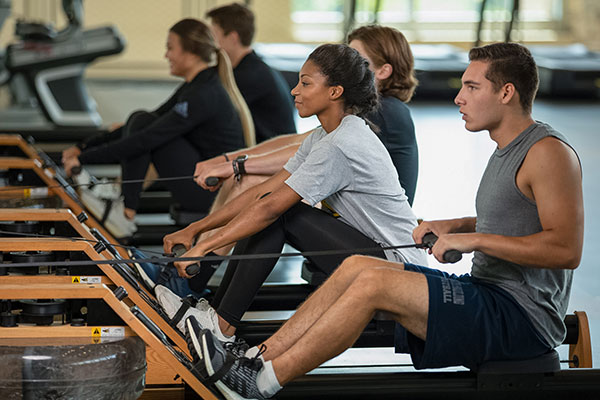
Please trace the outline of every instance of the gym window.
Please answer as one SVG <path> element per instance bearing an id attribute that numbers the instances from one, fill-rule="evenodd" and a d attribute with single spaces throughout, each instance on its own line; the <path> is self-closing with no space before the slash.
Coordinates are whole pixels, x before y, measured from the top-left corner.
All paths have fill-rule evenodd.
<path id="1" fill-rule="evenodd" d="M 300 42 L 342 41 L 350 25 L 358 26 L 376 22 L 382 24 L 395 27 L 402 31 L 411 42 L 435 43 L 440 42 L 473 43 L 476 38 L 476 31 L 479 23 L 482 0 L 403 0 L 321 0 L 291 0 L 291 17 L 293 25 L 293 37 Z M 513 25 L 513 40 L 531 42 L 555 42 L 563 28 L 563 0 L 520 0 L 518 18 Z M 505 32 L 511 17 L 511 10 L 515 0 L 487 0 L 483 16 L 482 37 L 484 41 L 504 41 Z M 354 11 L 352 24 L 351 12 Z"/>

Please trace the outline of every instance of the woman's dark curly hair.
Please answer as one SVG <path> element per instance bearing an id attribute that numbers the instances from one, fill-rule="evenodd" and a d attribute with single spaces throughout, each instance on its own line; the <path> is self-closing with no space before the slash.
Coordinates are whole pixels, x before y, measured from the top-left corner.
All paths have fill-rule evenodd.
<path id="1" fill-rule="evenodd" d="M 329 86 L 342 86 L 344 89 L 342 96 L 345 106 L 346 111 L 355 115 L 365 118 L 367 114 L 375 109 L 378 104 L 378 96 L 375 84 L 373 72 L 369 70 L 369 66 L 368 61 L 361 56 L 357 51 L 344 44 L 324 44 L 315 49 L 309 56 L 307 61 L 309 60 L 315 64 L 326 78 Z"/>

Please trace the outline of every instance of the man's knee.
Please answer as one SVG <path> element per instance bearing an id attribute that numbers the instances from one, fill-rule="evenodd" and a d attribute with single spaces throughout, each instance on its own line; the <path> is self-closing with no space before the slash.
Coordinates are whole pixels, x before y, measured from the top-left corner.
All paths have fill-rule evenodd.
<path id="1" fill-rule="evenodd" d="M 363 255 L 353 255 L 346 258 L 342 263 L 338 269 L 342 269 L 344 271 L 353 271 L 357 273 L 361 272 L 367 269 L 389 266 L 392 266 L 396 269 L 403 269 L 403 264 L 397 263 L 393 263 L 389 261 L 376 257 Z"/>
<path id="2" fill-rule="evenodd" d="M 365 291 L 370 292 L 374 294 L 380 293 L 385 290 L 390 283 L 389 277 L 388 276 L 390 271 L 385 268 L 366 268 L 359 272 L 355 280 L 358 287 L 362 287 Z"/>
<path id="3" fill-rule="evenodd" d="M 348 257 L 342 262 L 338 268 L 338 272 L 339 271 L 343 273 L 348 273 L 348 272 L 352 273 L 357 274 L 367 266 L 371 258 L 367 256 L 359 255 L 353 255 Z"/>

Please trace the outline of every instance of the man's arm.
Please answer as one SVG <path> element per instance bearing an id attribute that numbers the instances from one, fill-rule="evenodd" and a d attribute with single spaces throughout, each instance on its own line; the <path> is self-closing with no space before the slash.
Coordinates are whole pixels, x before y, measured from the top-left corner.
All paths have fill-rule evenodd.
<path id="1" fill-rule="evenodd" d="M 579 265 L 583 243 L 584 214 L 581 169 L 577 156 L 571 148 L 556 138 L 544 138 L 531 147 L 517 175 L 517 185 L 524 195 L 536 202 L 542 231 L 532 235 L 516 237 L 477 233 L 467 234 L 442 235 L 434 247 L 433 253 L 439 261 L 446 250 L 455 249 L 463 252 L 480 251 L 488 255 L 506 260 L 523 266 L 535 268 L 574 269 Z"/>
<path id="2" fill-rule="evenodd" d="M 281 148 L 291 145 L 298 145 L 305 139 L 308 134 L 312 133 L 313 130 L 299 134 L 295 133 L 279 135 L 249 148 L 243 149 L 233 152 L 227 153 L 228 158 L 232 159 L 240 155 L 258 155 L 272 152 Z M 223 159 L 223 156 L 218 156 Z"/>
<path id="3" fill-rule="evenodd" d="M 182 257 L 192 257 L 203 256 L 209 252 L 248 237 L 262 230 L 274 222 L 278 217 L 295 204 L 301 201 L 301 197 L 283 182 L 291 175 L 286 171 L 281 172 L 262 184 L 255 187 L 261 189 L 253 193 L 257 198 L 245 207 L 236 204 L 232 204 L 233 208 L 238 208 L 239 212 L 232 218 L 230 211 L 224 211 L 222 215 L 217 215 L 222 210 L 230 208 L 229 204 L 236 202 L 247 204 L 242 198 L 247 192 L 239 196 L 225 207 L 205 218 L 204 227 L 210 229 L 223 225 L 223 221 L 228 220 L 227 224 L 215 234 L 203 241 L 198 243 Z M 175 265 L 181 277 L 189 278 L 184 269 L 193 262 L 176 262 Z"/>
<path id="4" fill-rule="evenodd" d="M 422 239 L 424 235 L 430 232 L 434 233 L 438 237 L 444 234 L 453 233 L 466 233 L 475 232 L 476 224 L 476 217 L 465 217 L 461 218 L 444 220 L 424 221 L 417 226 L 413 231 L 413 238 L 416 243 L 422 243 Z"/>
<path id="5" fill-rule="evenodd" d="M 211 177 L 216 177 L 225 179 L 233 175 L 232 160 L 238 156 L 246 154 L 251 155 L 244 164 L 247 174 L 267 175 L 271 175 L 279 171 L 291 156 L 295 153 L 302 142 L 312 131 L 301 134 L 292 134 L 279 136 L 247 149 L 238 150 L 237 152 L 227 153 L 227 157 L 221 155 L 208 160 L 197 163 L 194 173 L 196 183 L 205 189 L 213 191 L 218 189 L 221 185 L 209 187 L 205 184 L 206 178 Z"/>
<path id="6" fill-rule="evenodd" d="M 286 170 L 281 170 L 280 172 L 258 185 L 251 187 L 247 190 L 228 203 L 227 207 L 223 207 L 202 219 L 191 224 L 181 230 L 165 236 L 163 240 L 164 251 L 167 253 L 171 251 L 173 245 L 180 243 L 184 244 L 189 249 L 194 238 L 199 234 L 225 225 L 246 208 L 258 199 L 268 193 L 272 192 L 282 185 L 290 174 Z"/>
<path id="7" fill-rule="evenodd" d="M 272 175 L 280 171 L 287 161 L 295 154 L 301 143 L 291 144 L 268 153 L 252 156 L 247 159 L 244 164 L 246 174 L 259 175 Z M 233 166 L 231 161 L 226 161 L 217 164 L 199 165 L 203 163 L 197 163 L 194 174 L 196 183 L 205 189 L 213 191 L 217 190 L 221 186 L 206 186 L 206 179 L 209 177 L 219 177 L 221 181 L 228 178 L 234 174 Z"/>

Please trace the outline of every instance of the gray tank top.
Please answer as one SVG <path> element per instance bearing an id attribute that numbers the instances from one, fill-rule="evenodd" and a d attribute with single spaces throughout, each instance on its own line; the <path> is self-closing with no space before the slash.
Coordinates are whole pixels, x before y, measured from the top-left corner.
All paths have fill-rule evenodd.
<path id="1" fill-rule="evenodd" d="M 482 178 L 476 198 L 477 221 L 476 232 L 513 236 L 525 236 L 543 231 L 539 218 L 536 203 L 525 196 L 518 188 L 516 182 L 516 174 L 529 150 L 538 141 L 549 136 L 555 137 L 570 146 L 564 137 L 547 124 L 535 122 L 503 149 L 498 149 L 492 154 Z M 566 331 L 563 321 L 568 305 L 573 271 L 525 267 L 475 251 L 473 261 L 472 276 L 494 284 L 509 292 L 524 309 L 536 329 L 550 346 L 555 347 L 563 341 Z"/>

